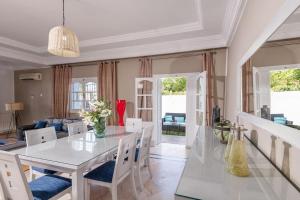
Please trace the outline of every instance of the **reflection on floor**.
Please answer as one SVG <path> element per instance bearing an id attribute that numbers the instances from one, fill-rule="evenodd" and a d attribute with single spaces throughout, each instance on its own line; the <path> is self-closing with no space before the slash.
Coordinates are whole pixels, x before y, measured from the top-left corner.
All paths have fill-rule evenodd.
<path id="1" fill-rule="evenodd" d="M 184 136 L 167 135 L 166 135 L 162 135 L 161 142 L 164 143 L 178 144 L 185 145 L 186 141 L 186 137 Z"/>
<path id="2" fill-rule="evenodd" d="M 185 163 L 185 159 L 188 152 L 186 151 L 185 146 L 181 145 L 167 144 L 163 143 L 155 147 L 151 148 L 151 158 L 150 160 L 153 177 L 150 179 L 148 172 L 145 167 L 142 171 L 142 175 L 144 182 L 144 188 L 143 192 L 139 192 L 139 200 L 183 200 L 184 198 L 175 196 L 176 189 L 184 167 Z M 133 200 L 133 194 L 130 183 L 130 181 L 127 177 L 118 187 L 118 200 Z M 111 196 L 110 192 L 105 188 L 97 186 L 93 186 L 91 192 L 91 200 L 110 200 Z M 67 195 L 63 197 L 62 196 L 61 200 L 66 200 L 71 198 Z"/>

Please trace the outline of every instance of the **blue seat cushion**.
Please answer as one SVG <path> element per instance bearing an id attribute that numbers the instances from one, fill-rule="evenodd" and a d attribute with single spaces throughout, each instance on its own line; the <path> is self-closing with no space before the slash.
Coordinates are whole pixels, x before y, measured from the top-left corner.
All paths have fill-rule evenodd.
<path id="1" fill-rule="evenodd" d="M 85 178 L 93 180 L 105 182 L 110 183 L 112 182 L 113 175 L 115 167 L 115 161 L 109 161 L 104 164 L 91 171 L 84 176 Z"/>
<path id="2" fill-rule="evenodd" d="M 32 192 L 34 199 L 35 200 L 47 200 L 53 197 L 63 191 L 67 189 L 72 186 L 71 179 L 54 175 L 47 175 L 32 181 L 28 184 Z"/>
<path id="3" fill-rule="evenodd" d="M 56 171 L 46 169 L 35 167 L 33 165 L 32 170 L 38 171 L 38 172 L 51 175 L 56 173 Z"/>
<path id="4" fill-rule="evenodd" d="M 138 158 L 139 152 L 139 150 L 141 149 L 137 148 L 136 147 L 135 157 L 135 161 L 136 163 Z"/>

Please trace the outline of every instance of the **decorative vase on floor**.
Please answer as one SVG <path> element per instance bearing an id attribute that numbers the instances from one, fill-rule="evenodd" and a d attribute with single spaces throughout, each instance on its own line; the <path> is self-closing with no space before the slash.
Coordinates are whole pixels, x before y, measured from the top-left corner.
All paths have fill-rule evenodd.
<path id="1" fill-rule="evenodd" d="M 119 117 L 118 119 L 120 120 L 118 122 L 119 126 L 124 126 L 124 121 L 123 119 L 126 107 L 126 100 L 117 100 L 116 104 L 117 110 Z"/>
<path id="2" fill-rule="evenodd" d="M 99 121 L 94 122 L 94 133 L 97 138 L 103 138 L 105 136 L 106 122 L 106 118 L 102 117 L 97 120 Z"/>

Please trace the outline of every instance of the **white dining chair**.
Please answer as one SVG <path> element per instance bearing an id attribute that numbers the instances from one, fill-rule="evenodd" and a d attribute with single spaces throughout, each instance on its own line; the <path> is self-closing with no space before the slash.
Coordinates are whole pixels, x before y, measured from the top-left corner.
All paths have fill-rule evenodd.
<path id="1" fill-rule="evenodd" d="M 0 179 L 2 194 L 2 199 L 9 200 L 19 200 L 50 199 L 52 200 L 60 198 L 69 192 L 71 195 L 71 186 L 72 184 L 70 179 L 53 175 L 47 175 L 28 183 L 27 182 L 26 178 L 21 166 L 20 161 L 17 155 L 10 152 L 0 151 L 0 169 L 1 179 Z"/>
<path id="2" fill-rule="evenodd" d="M 71 123 L 67 124 L 68 130 L 68 135 L 71 136 L 71 135 L 84 133 L 88 131 L 87 125 L 85 124 L 83 124 L 85 123 L 81 121 L 79 122 Z"/>
<path id="3" fill-rule="evenodd" d="M 141 133 L 142 131 L 142 127 L 143 123 L 141 118 L 128 118 L 126 119 L 125 128 L 126 132 Z"/>
<path id="4" fill-rule="evenodd" d="M 136 148 L 136 134 L 132 133 L 131 135 L 125 136 L 119 141 L 117 157 L 116 160 L 112 160 L 107 162 L 91 171 L 85 175 L 85 200 L 89 200 L 90 196 L 90 185 L 93 184 L 109 188 L 112 194 L 112 200 L 117 200 L 117 188 L 118 184 L 122 182 L 126 177 L 130 176 L 135 199 L 138 199 L 137 194 L 134 177 L 134 163 Z"/>
<path id="5" fill-rule="evenodd" d="M 152 178 L 152 174 L 150 166 L 150 150 L 152 135 L 153 129 L 153 125 L 151 125 L 149 124 L 143 128 L 142 134 L 141 141 L 137 148 L 136 147 L 135 163 L 134 167 L 137 174 L 138 182 L 138 183 L 142 191 L 143 189 L 143 183 L 141 175 L 141 168 L 145 166 L 146 167 L 147 167 L 150 177 L 151 178 Z"/>
<path id="6" fill-rule="evenodd" d="M 43 143 L 54 140 L 58 139 L 57 138 L 56 132 L 54 127 L 46 127 L 48 128 L 37 129 L 25 131 L 25 135 L 26 141 L 27 146 L 30 146 L 38 144 Z M 32 166 L 31 168 L 30 166 L 30 174 L 31 180 L 34 180 L 38 174 L 38 176 L 39 176 L 47 174 L 56 174 L 57 172 L 55 171 L 41 168 Z"/>

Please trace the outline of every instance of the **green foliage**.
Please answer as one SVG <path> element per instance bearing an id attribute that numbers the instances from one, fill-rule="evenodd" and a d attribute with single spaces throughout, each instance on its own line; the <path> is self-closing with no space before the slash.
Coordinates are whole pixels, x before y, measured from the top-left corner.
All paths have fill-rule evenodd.
<path id="1" fill-rule="evenodd" d="M 163 79 L 162 84 L 163 88 L 162 93 L 164 95 L 178 95 L 185 94 L 186 92 L 186 78 L 181 77 L 178 77 L 174 78 L 167 78 Z"/>
<path id="2" fill-rule="evenodd" d="M 271 72 L 271 90 L 274 92 L 293 91 L 300 91 L 300 69 L 287 69 L 289 70 L 285 70 L 275 71 Z"/>

